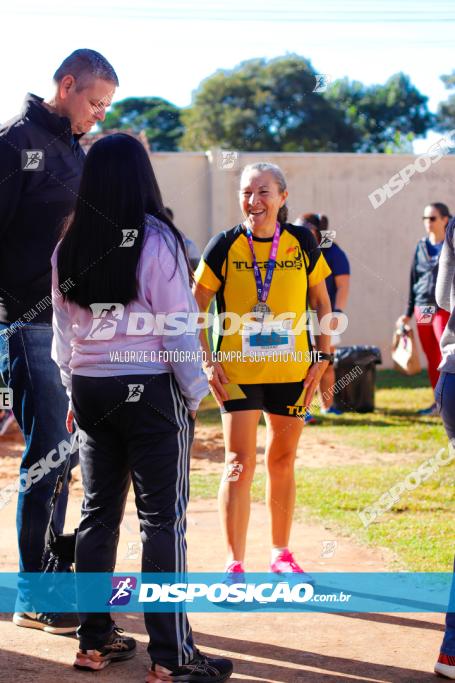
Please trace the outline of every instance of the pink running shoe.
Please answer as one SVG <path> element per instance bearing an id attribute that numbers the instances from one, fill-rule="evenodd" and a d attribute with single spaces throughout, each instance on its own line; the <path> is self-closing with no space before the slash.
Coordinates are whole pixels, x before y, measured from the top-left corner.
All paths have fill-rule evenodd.
<path id="1" fill-rule="evenodd" d="M 230 563 L 226 566 L 225 573 L 225 578 L 223 582 L 228 585 L 231 585 L 235 583 L 240 583 L 245 582 L 245 573 L 244 567 L 242 562 L 235 561 Z"/>
<path id="2" fill-rule="evenodd" d="M 299 580 L 309 583 L 314 584 L 314 579 L 301 568 L 295 560 L 292 553 L 288 550 L 285 550 L 277 557 L 275 561 L 271 563 L 270 567 L 271 571 L 277 574 L 288 574 L 295 573 L 300 574 Z"/>
<path id="3" fill-rule="evenodd" d="M 244 573 L 245 569 L 244 571 L 243 563 L 241 562 L 234 561 L 234 562 L 229 563 L 225 569 L 226 573 Z"/>

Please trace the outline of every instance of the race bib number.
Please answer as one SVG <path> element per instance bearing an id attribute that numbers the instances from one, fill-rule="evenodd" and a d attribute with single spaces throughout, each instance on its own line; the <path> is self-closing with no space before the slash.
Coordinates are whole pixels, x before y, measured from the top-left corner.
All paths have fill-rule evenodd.
<path id="1" fill-rule="evenodd" d="M 280 353 L 290 353 L 294 351 L 295 345 L 295 338 L 289 325 L 290 321 L 276 321 L 272 322 L 264 322 L 259 332 L 257 326 L 246 324 L 242 331 L 242 352 L 244 356 L 271 356 Z"/>

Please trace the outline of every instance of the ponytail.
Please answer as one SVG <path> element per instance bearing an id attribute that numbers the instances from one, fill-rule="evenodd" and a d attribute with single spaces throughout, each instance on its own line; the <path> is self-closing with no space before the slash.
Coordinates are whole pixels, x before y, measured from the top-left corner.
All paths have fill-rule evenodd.
<path id="1" fill-rule="evenodd" d="M 288 208 L 286 204 L 285 204 L 279 209 L 277 217 L 278 222 L 282 225 L 286 223 L 288 218 Z"/>

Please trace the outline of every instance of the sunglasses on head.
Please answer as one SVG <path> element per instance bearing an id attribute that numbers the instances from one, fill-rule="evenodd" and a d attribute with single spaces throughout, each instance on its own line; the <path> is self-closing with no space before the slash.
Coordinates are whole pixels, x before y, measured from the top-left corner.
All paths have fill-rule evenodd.
<path id="1" fill-rule="evenodd" d="M 430 220 L 428 221 L 433 222 L 437 220 L 437 217 L 433 216 L 428 216 L 430 217 L 423 216 L 422 219 L 425 220 Z"/>

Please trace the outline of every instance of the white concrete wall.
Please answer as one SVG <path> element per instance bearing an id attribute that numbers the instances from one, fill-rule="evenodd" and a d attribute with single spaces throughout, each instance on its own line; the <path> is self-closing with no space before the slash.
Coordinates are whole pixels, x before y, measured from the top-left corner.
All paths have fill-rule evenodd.
<path id="1" fill-rule="evenodd" d="M 443 201 L 455 212 L 455 156 L 445 157 L 422 173 L 415 173 L 405 188 L 374 210 L 367 196 L 407 165 L 414 162 L 416 157 L 411 155 L 355 154 L 294 154 L 240 153 L 233 169 L 223 169 L 217 150 L 206 153 L 158 153 L 151 155 L 165 201 L 174 210 L 176 224 L 203 248 L 210 236 L 222 229 L 230 228 L 241 220 L 237 193 L 241 168 L 248 163 L 268 160 L 281 166 L 288 180 L 290 220 L 304 212 L 325 213 L 330 219 L 330 228 L 337 230 L 337 242 L 347 253 L 352 267 L 351 294 L 348 307 L 349 327 L 343 337 L 343 344 L 371 344 L 381 347 L 385 367 L 390 367 L 390 345 L 394 321 L 406 308 L 410 264 L 417 240 L 424 232 L 421 218 L 424 206 L 431 201 Z"/>

